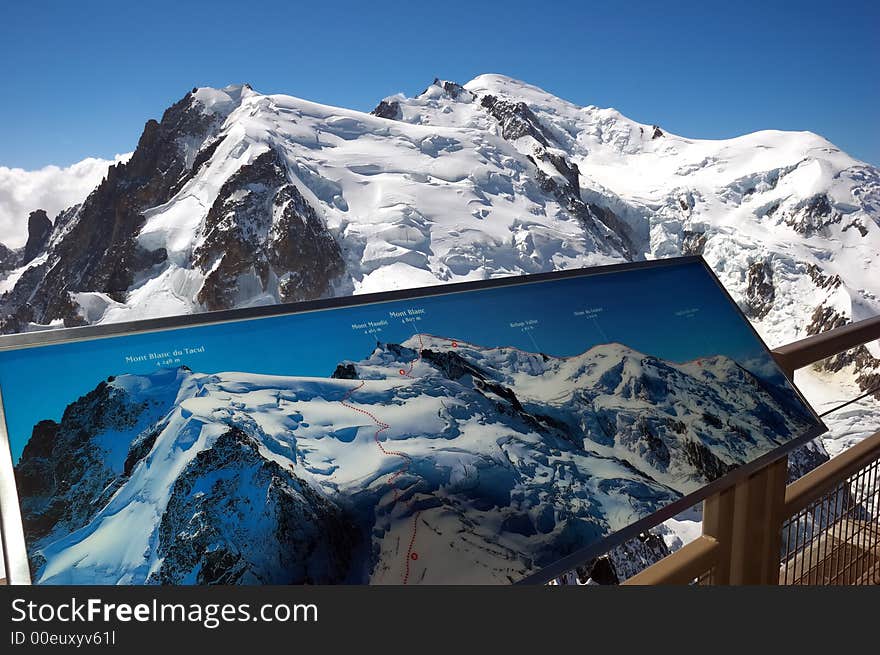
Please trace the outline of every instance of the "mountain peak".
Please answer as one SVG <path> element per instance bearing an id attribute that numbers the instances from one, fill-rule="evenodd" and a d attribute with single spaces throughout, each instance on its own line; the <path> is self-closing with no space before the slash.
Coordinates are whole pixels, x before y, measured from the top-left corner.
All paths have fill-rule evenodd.
<path id="1" fill-rule="evenodd" d="M 24 250 L 22 263 L 26 264 L 32 261 L 44 248 L 52 231 L 53 225 L 44 209 L 38 209 L 30 213 L 28 220 L 28 238 Z"/>
<path id="2" fill-rule="evenodd" d="M 227 86 L 222 88 L 204 87 L 193 88 L 192 95 L 193 99 L 201 106 L 206 113 L 217 115 L 227 116 L 247 98 L 252 96 L 259 95 L 248 83 Z"/>

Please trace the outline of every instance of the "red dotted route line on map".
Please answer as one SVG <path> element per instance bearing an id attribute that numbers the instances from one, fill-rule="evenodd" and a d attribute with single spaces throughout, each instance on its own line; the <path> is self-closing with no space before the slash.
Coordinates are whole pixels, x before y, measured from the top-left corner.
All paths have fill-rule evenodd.
<path id="1" fill-rule="evenodd" d="M 374 440 L 377 446 L 384 455 L 401 457 L 404 461 L 404 467 L 392 474 L 388 481 L 392 487 L 394 496 L 393 501 L 396 505 L 400 496 L 400 492 L 394 484 L 397 478 L 409 470 L 412 460 L 409 455 L 400 451 L 386 449 L 382 443 L 380 437 L 382 433 L 390 428 L 390 424 L 386 423 L 367 410 L 354 406 L 348 402 L 354 393 L 365 385 L 365 380 L 348 391 L 340 402 L 343 406 L 366 416 L 374 422 L 377 428 L 374 434 Z M 413 551 L 416 537 L 417 523 L 420 512 L 416 512 L 413 516 L 411 535 L 406 555 L 402 583 L 407 585 L 410 574 L 410 562 L 418 559 L 418 554 Z"/>
<path id="2" fill-rule="evenodd" d="M 365 381 L 361 381 L 358 385 L 348 390 L 340 402 L 343 406 L 366 416 L 374 422 L 377 428 L 374 434 L 374 441 L 382 453 L 387 456 L 396 456 L 404 459 L 404 466 L 393 474 L 388 481 L 392 486 L 394 495 L 393 502 L 397 504 L 401 492 L 393 485 L 397 478 L 409 471 L 413 459 L 407 453 L 385 449 L 379 436 L 392 426 L 386 423 L 367 410 L 353 405 L 348 402 L 353 394 L 365 385 Z M 419 516 L 421 512 L 417 511 L 413 516 L 411 534 L 406 553 L 402 583 L 407 585 L 411 571 L 411 562 L 419 560 L 419 554 L 413 550 L 416 540 Z M 415 366 L 422 358 L 422 351 L 424 347 L 422 335 L 418 333 L 419 346 L 417 358 L 410 362 L 408 369 L 400 369 L 399 372 L 402 376 L 414 379 L 411 374 Z M 451 341 L 452 348 L 458 348 L 458 341 Z"/>

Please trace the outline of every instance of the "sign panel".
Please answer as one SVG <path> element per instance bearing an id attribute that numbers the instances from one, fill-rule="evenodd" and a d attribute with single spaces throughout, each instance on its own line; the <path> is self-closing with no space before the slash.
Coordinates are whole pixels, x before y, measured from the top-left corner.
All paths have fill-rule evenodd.
<path id="1" fill-rule="evenodd" d="M 504 583 L 545 580 L 688 506 L 821 432 L 825 427 L 779 370 L 762 342 L 700 258 L 686 258 L 180 318 L 8 337 L 0 343 L 0 379 L 9 451 L 3 458 L 14 468 L 29 573 L 40 584 Z M 3 513 L 10 558 L 16 552 L 10 511 Z"/>

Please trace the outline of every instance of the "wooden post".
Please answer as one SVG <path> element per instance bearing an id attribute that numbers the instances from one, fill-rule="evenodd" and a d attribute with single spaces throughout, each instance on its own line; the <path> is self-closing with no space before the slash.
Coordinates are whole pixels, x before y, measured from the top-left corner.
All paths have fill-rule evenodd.
<path id="1" fill-rule="evenodd" d="M 785 492 L 787 476 L 787 458 L 783 458 L 753 474 L 749 478 L 705 501 L 703 531 L 721 544 L 720 558 L 716 568 L 716 583 L 740 585 L 761 584 L 778 584 L 781 542 L 781 526 L 784 518 Z"/>
<path id="2" fill-rule="evenodd" d="M 714 538 L 720 546 L 719 555 L 712 578 L 712 585 L 729 585 L 734 504 L 734 487 L 730 487 L 706 499 L 703 504 L 703 535 Z"/>

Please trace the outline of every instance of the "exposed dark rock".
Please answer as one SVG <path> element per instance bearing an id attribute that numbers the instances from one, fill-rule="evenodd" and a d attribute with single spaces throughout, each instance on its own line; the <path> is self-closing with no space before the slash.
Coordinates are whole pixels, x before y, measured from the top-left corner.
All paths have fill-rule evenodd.
<path id="1" fill-rule="evenodd" d="M 838 274 L 831 275 L 827 275 L 823 273 L 821 268 L 814 264 L 809 264 L 807 268 L 807 272 L 814 283 L 817 287 L 828 290 L 833 290 L 838 288 L 842 283 L 842 281 Z"/>
<path id="2" fill-rule="evenodd" d="M 388 343 L 383 346 L 386 349 L 397 357 L 404 361 L 414 359 L 418 356 L 418 352 L 414 349 L 408 348 L 399 344 L 392 343 Z M 383 344 L 376 344 L 381 348 Z"/>
<path id="3" fill-rule="evenodd" d="M 616 585 L 621 582 L 617 575 L 613 565 L 609 557 L 604 556 L 596 559 L 590 568 L 589 573 L 589 578 L 598 585 Z"/>
<path id="4" fill-rule="evenodd" d="M 95 436 L 105 431 L 129 428 L 134 425 L 147 406 L 139 403 L 132 404 L 124 391 L 101 382 L 96 388 L 67 407 L 60 422 L 42 421 L 36 425 L 15 469 L 26 535 L 31 542 L 46 535 L 59 525 L 72 532 L 84 525 L 99 508 L 95 501 L 117 476 L 119 472 L 111 470 L 106 463 L 106 455 L 93 440 Z"/>
<path id="5" fill-rule="evenodd" d="M 847 318 L 835 309 L 824 305 L 816 306 L 806 330 L 807 335 L 813 335 L 822 333 L 832 329 L 846 325 L 848 322 Z"/>
<path id="6" fill-rule="evenodd" d="M 146 432 L 138 436 L 131 444 L 123 466 L 123 475 L 129 476 L 135 467 L 152 449 L 164 426 L 160 426 L 155 429 Z"/>
<path id="7" fill-rule="evenodd" d="M 702 418 L 706 424 L 717 429 L 723 428 L 723 423 L 719 417 L 712 414 L 708 412 L 702 412 Z"/>
<path id="8" fill-rule="evenodd" d="M 524 102 L 512 102 L 498 98 L 493 95 L 487 94 L 481 98 L 481 105 L 499 122 L 503 139 L 514 140 L 529 135 L 536 139 L 543 146 L 549 146 L 548 139 L 538 118 Z"/>
<path id="9" fill-rule="evenodd" d="M 153 120 L 147 122 L 134 153 L 129 161 L 111 166 L 105 179 L 88 197 L 76 213 L 78 220 L 72 224 L 64 239 L 54 243 L 49 252 L 49 265 L 41 269 L 40 275 L 22 277 L 11 292 L 0 301 L 0 315 L 8 317 L 0 321 L 0 332 L 13 332 L 20 328 L 24 319 L 42 324 L 61 319 L 66 326 L 84 323 L 70 299 L 70 293 L 81 291 L 103 292 L 120 301 L 133 281 L 137 266 L 145 258 L 137 252 L 135 237 L 144 223 L 143 210 L 166 202 L 190 175 L 183 144 L 207 140 L 219 130 L 223 117 L 206 113 L 190 93 L 165 111 L 160 122 Z"/>
<path id="10" fill-rule="evenodd" d="M 28 238 L 24 249 L 21 264 L 27 264 L 40 254 L 44 250 L 54 226 L 44 210 L 39 209 L 30 213 L 28 221 Z"/>
<path id="11" fill-rule="evenodd" d="M 382 100 L 370 113 L 375 116 L 392 120 L 400 120 L 402 115 L 399 102 L 395 101 L 387 102 L 389 101 Z"/>
<path id="12" fill-rule="evenodd" d="M 442 88 L 446 94 L 455 99 L 459 98 L 466 95 L 471 97 L 471 93 L 465 89 L 462 85 L 455 82 L 444 80 L 440 80 L 439 78 L 435 78 L 433 84 Z"/>
<path id="13" fill-rule="evenodd" d="M 346 364 L 339 363 L 330 378 L 339 379 L 353 379 L 351 380 L 359 379 L 356 369 L 353 363 L 344 363 Z"/>
<path id="14" fill-rule="evenodd" d="M 491 393 L 507 401 L 516 412 L 524 412 L 524 408 L 513 390 L 503 385 L 493 381 L 478 378 L 474 380 L 476 388 L 482 391 Z"/>
<path id="15" fill-rule="evenodd" d="M 539 156 L 548 161 L 554 166 L 567 181 L 570 188 L 579 192 L 580 188 L 580 172 L 577 164 L 568 161 L 563 155 L 550 151 L 542 150 Z"/>
<path id="16" fill-rule="evenodd" d="M 865 226 L 860 219 L 855 219 L 847 224 L 841 230 L 846 231 L 851 228 L 855 228 L 860 234 L 863 237 L 867 236 L 868 230 Z"/>
<path id="17" fill-rule="evenodd" d="M 652 128 L 653 128 L 651 140 L 659 138 L 664 136 L 664 132 L 657 125 L 653 125 Z"/>
<path id="18" fill-rule="evenodd" d="M 431 85 L 423 91 L 421 95 L 423 95 L 429 92 L 432 86 L 439 87 L 448 96 L 454 99 L 458 99 L 463 96 L 466 96 L 472 98 L 473 94 L 465 89 L 462 85 L 455 82 L 435 78 Z"/>
<path id="19" fill-rule="evenodd" d="M 215 139 L 206 146 L 202 148 L 194 159 L 191 169 L 191 174 L 197 173 L 202 167 L 202 166 L 210 161 L 217 149 L 225 139 L 225 135 Z"/>
<path id="20" fill-rule="evenodd" d="M 786 224 L 805 236 L 810 236 L 819 232 L 830 225 L 841 222 L 843 216 L 834 209 L 827 195 L 822 193 L 802 201 L 784 220 Z"/>
<path id="21" fill-rule="evenodd" d="M 265 292 L 268 288 L 272 277 L 278 280 L 278 294 L 280 302 L 290 302 L 317 298 L 328 294 L 332 283 L 345 269 L 338 245 L 314 210 L 287 176 L 286 168 L 277 153 L 270 149 L 242 167 L 224 183 L 206 218 L 204 242 L 194 251 L 194 261 L 207 275 L 197 298 L 209 311 L 234 307 L 240 277 L 247 274 L 256 276 Z"/>
<path id="22" fill-rule="evenodd" d="M 702 231 L 698 231 L 684 230 L 682 241 L 682 255 L 702 255 L 708 238 L 706 233 Z"/>
<path id="23" fill-rule="evenodd" d="M 749 314 L 756 319 L 760 319 L 767 315 L 773 305 L 775 298 L 775 290 L 773 282 L 773 274 L 771 265 L 764 261 L 751 263 L 748 270 L 747 286 L 745 302 Z"/>
<path id="24" fill-rule="evenodd" d="M 446 377 L 452 380 L 457 380 L 466 375 L 471 375 L 480 380 L 485 380 L 488 375 L 478 367 L 472 364 L 458 354 L 450 351 L 442 352 L 435 352 L 429 349 L 424 349 L 421 353 L 423 360 L 430 362 L 443 371 Z"/>
<path id="25" fill-rule="evenodd" d="M 536 173 L 536 178 L 541 189 L 555 197 L 560 204 L 569 214 L 578 219 L 586 230 L 593 235 L 598 244 L 622 254 L 628 259 L 632 259 L 636 251 L 628 226 L 611 209 L 592 203 L 587 203 L 582 200 L 579 187 L 574 189 L 568 182 L 562 187 L 538 169 Z"/>
<path id="26" fill-rule="evenodd" d="M 643 457 L 657 467 L 663 469 L 667 468 L 671 460 L 670 452 L 664 441 L 654 433 L 648 420 L 642 416 L 636 422 L 636 430 L 641 433 L 641 442 L 644 447 L 644 452 L 641 453 Z"/>
<path id="27" fill-rule="evenodd" d="M 165 248 L 161 248 L 151 251 L 145 249 L 136 244 L 131 253 L 131 259 L 132 269 L 138 271 L 148 269 L 163 263 L 167 260 L 167 252 Z"/>
<path id="28" fill-rule="evenodd" d="M 19 253 L 0 243 L 0 272 L 7 271 L 15 268 L 19 265 L 20 257 Z"/>
<path id="29" fill-rule="evenodd" d="M 821 439 L 817 439 L 806 444 L 788 454 L 788 482 L 790 483 L 806 474 L 825 462 L 829 461 L 830 457 L 823 445 Z"/>

